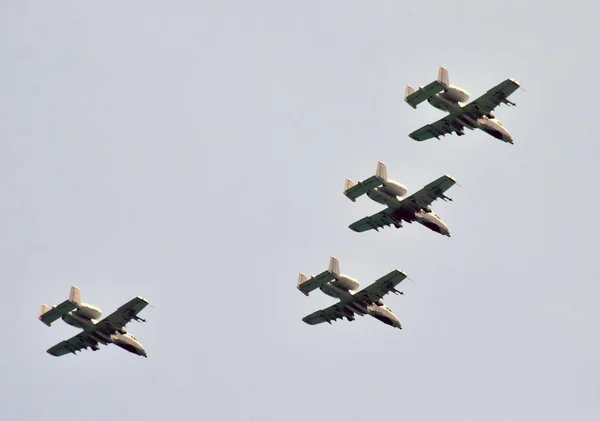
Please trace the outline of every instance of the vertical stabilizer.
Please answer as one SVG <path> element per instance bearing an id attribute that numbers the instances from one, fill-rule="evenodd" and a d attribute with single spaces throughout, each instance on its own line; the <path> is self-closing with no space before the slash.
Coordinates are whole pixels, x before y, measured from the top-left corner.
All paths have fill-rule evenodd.
<path id="1" fill-rule="evenodd" d="M 302 284 L 303 284 L 308 280 L 307 276 L 303 273 L 300 273 L 298 279 L 297 284 L 297 288 L 307 296 L 309 295 L 308 292 L 309 291 L 303 291 Z"/>
<path id="2" fill-rule="evenodd" d="M 81 304 L 80 291 L 78 287 L 74 286 L 72 286 L 70 291 L 69 300 L 70 301 L 78 305 L 80 305 Z"/>
<path id="3" fill-rule="evenodd" d="M 408 85 L 406 85 L 405 90 L 405 94 L 404 98 L 405 102 L 408 102 L 407 98 L 415 92 L 415 90 L 412 86 Z M 411 105 L 412 107 L 416 109 L 416 105 Z"/>
<path id="4" fill-rule="evenodd" d="M 332 256 L 331 255 L 329 266 L 329 272 L 330 272 L 337 277 L 340 273 L 339 268 L 339 260 L 336 258 Z"/>
<path id="5" fill-rule="evenodd" d="M 50 307 L 45 304 L 42 304 L 39 316 L 41 318 L 42 315 L 49 311 Z"/>
<path id="6" fill-rule="evenodd" d="M 379 161 L 377 165 L 376 176 L 381 179 L 385 182 L 387 182 L 387 168 L 385 164 L 383 162 Z"/>
<path id="7" fill-rule="evenodd" d="M 438 76 L 438 81 L 446 90 L 449 86 L 449 77 L 447 68 L 441 66 L 439 67 Z"/>
<path id="8" fill-rule="evenodd" d="M 344 188 L 344 193 L 345 195 L 347 190 L 348 190 L 356 184 L 351 180 L 352 179 L 346 178 Z"/>

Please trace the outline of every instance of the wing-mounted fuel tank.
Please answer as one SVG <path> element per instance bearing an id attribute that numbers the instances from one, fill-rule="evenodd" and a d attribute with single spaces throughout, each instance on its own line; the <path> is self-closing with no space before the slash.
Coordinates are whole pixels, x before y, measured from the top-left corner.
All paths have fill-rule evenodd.
<path id="1" fill-rule="evenodd" d="M 377 166 L 376 175 L 381 181 L 382 185 L 367 193 L 367 194 L 372 200 L 385 205 L 389 205 L 391 201 L 396 201 L 400 197 L 404 197 L 407 193 L 407 188 L 403 185 L 387 177 L 387 168 L 385 164 L 380 161 Z"/>

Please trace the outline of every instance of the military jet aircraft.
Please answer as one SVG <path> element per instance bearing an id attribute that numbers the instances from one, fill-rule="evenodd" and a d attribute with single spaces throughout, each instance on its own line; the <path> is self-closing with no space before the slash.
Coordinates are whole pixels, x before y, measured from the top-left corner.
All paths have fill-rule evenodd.
<path id="1" fill-rule="evenodd" d="M 120 307 L 114 312 L 103 319 L 99 320 L 102 314 L 101 310 L 94 306 L 80 302 L 80 289 L 72 285 L 69 299 L 51 308 L 42 303 L 39 319 L 48 326 L 60 318 L 68 324 L 75 327 L 83 329 L 81 333 L 48 349 L 48 353 L 54 356 L 60 356 L 70 353 L 76 354 L 76 352 L 89 347 L 94 351 L 99 350 L 99 342 L 105 345 L 112 343 L 130 352 L 140 356 L 147 357 L 147 351 L 134 336 L 126 332 L 124 326 L 132 320 L 144 322 L 146 321 L 138 317 L 138 313 L 148 304 L 147 300 L 141 297 L 136 297 Z"/>
<path id="2" fill-rule="evenodd" d="M 426 100 L 437 109 L 451 113 L 447 117 L 425 126 L 408 135 L 416 141 L 423 141 L 434 137 L 438 138 L 456 132 L 458 136 L 464 135 L 464 127 L 473 130 L 478 128 L 496 138 L 508 143 L 513 144 L 512 136 L 495 117 L 493 111 L 497 106 L 503 103 L 513 106 L 517 105 L 507 99 L 513 92 L 519 88 L 520 84 L 513 79 L 508 79 L 499 84 L 472 102 L 464 104 L 469 98 L 469 94 L 465 90 L 449 84 L 448 70 L 440 66 L 437 80 L 416 90 L 407 84 L 405 91 L 405 101 L 415 109 L 417 105 Z"/>
<path id="3" fill-rule="evenodd" d="M 393 225 L 397 228 L 402 228 L 402 220 L 411 223 L 415 221 L 438 233 L 450 237 L 450 232 L 447 226 L 436 213 L 431 210 L 430 204 L 438 198 L 448 201 L 453 200 L 443 194 L 456 182 L 455 178 L 445 175 L 430 183 L 420 190 L 410 196 L 403 198 L 407 192 L 407 188 L 393 180 L 387 178 L 387 166 L 382 162 L 378 162 L 376 175 L 356 184 L 350 179 L 345 180 L 344 195 L 354 202 L 358 197 L 366 193 L 373 201 L 389 206 L 384 210 L 355 222 L 348 227 L 356 232 L 362 232 L 372 229 L 377 229 Z"/>
<path id="4" fill-rule="evenodd" d="M 349 321 L 355 320 L 355 313 L 360 316 L 369 315 L 393 327 L 402 329 L 401 322 L 391 309 L 383 304 L 382 299 L 387 293 L 404 294 L 394 288 L 408 276 L 402 271 L 394 270 L 360 291 L 352 292 L 359 288 L 359 283 L 356 279 L 339 273 L 339 262 L 337 258 L 331 256 L 328 270 L 323 272 L 318 275 L 308 278 L 301 272 L 299 276 L 297 288 L 308 297 L 310 292 L 318 288 L 324 293 L 341 301 L 325 309 L 313 313 L 301 319 L 306 323 L 312 325 L 334 321 L 345 317 Z"/>

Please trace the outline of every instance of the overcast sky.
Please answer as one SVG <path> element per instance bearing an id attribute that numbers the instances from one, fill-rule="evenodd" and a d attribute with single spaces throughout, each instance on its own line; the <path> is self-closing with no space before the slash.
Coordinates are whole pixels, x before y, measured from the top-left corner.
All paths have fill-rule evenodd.
<path id="1" fill-rule="evenodd" d="M 448 1 L 199 1 L 3 1 L 0 7 L 0 219 L 0 286 L 3 344 L 0 354 L 0 420 L 58 420 L 63 418 L 157 420 L 359 420 L 375 417 L 386 420 L 596 420 L 600 418 L 600 321 L 598 113 L 598 4 L 592 2 Z M 515 138 L 512 147 L 478 130 L 417 144 L 407 134 L 445 115 L 425 103 L 415 111 L 403 101 L 404 84 L 425 85 L 436 78 L 439 64 L 449 68 L 450 82 L 467 90 L 473 99 L 510 76 L 524 86 L 511 97 L 518 107 L 499 106 L 496 115 Z M 446 173 L 460 182 L 446 193 L 455 201 L 432 206 L 452 230 L 451 239 L 416 224 L 357 234 L 347 225 L 383 208 L 365 196 L 353 203 L 341 194 L 346 176 L 357 181 L 373 175 L 379 159 L 388 165 L 388 176 L 414 191 Z M 66 299 L 71 285 L 79 285 L 83 301 L 100 307 L 106 315 L 139 294 L 152 303 L 141 314 L 148 322 L 127 327 L 148 350 L 148 360 L 112 346 L 55 359 L 45 350 L 79 332 L 59 320 L 50 329 L 37 320 L 40 304 L 57 304 Z M 317 291 L 307 298 L 295 289 L 298 273 L 317 274 L 326 268 L 331 254 L 339 258 L 341 270 L 366 285 L 393 269 L 404 270 L 414 280 L 400 284 L 405 294 L 384 299 L 404 323 L 402 332 L 369 317 L 315 326 L 304 325 L 301 318 L 336 301 Z"/>

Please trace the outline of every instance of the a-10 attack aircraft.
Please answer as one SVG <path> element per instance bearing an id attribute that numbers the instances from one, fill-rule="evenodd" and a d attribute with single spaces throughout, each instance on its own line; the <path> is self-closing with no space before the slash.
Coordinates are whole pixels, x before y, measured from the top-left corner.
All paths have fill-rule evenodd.
<path id="1" fill-rule="evenodd" d="M 362 316 L 367 314 L 393 327 L 402 329 L 401 322 L 391 309 L 383 304 L 382 299 L 387 293 L 404 294 L 394 288 L 408 276 L 402 271 L 394 270 L 358 292 L 352 292 L 359 288 L 359 282 L 355 279 L 339 273 L 339 262 L 337 258 L 331 256 L 328 270 L 323 272 L 318 275 L 308 278 L 301 272 L 299 276 L 297 288 L 308 297 L 310 292 L 318 288 L 324 293 L 341 301 L 325 309 L 313 313 L 301 319 L 306 323 L 312 325 L 334 321 L 346 317 L 349 322 L 355 320 L 355 314 Z"/>
<path id="2" fill-rule="evenodd" d="M 397 228 L 402 228 L 402 220 L 411 223 L 415 221 L 438 233 L 450 237 L 450 230 L 437 214 L 430 209 L 431 203 L 440 198 L 447 201 L 452 199 L 443 194 L 456 182 L 455 178 L 445 175 L 430 183 L 420 190 L 407 197 L 403 198 L 407 192 L 407 188 L 393 180 L 387 178 L 387 168 L 383 162 L 378 162 L 376 175 L 355 184 L 352 180 L 346 179 L 344 193 L 353 202 L 360 196 L 366 193 L 372 200 L 389 207 L 373 215 L 365 217 L 349 226 L 353 231 L 362 232 L 372 229 L 377 229 L 393 225 Z"/>
<path id="3" fill-rule="evenodd" d="M 408 135 L 416 141 L 422 141 L 435 137 L 442 136 L 456 132 L 458 136 L 464 135 L 464 127 L 473 130 L 478 128 L 496 138 L 508 143 L 513 144 L 512 136 L 495 117 L 493 111 L 497 106 L 503 103 L 513 106 L 517 105 L 507 99 L 521 85 L 513 79 L 508 79 L 499 84 L 472 102 L 464 104 L 469 98 L 469 94 L 463 89 L 449 84 L 448 70 L 440 66 L 437 80 L 416 90 L 407 84 L 405 92 L 405 101 L 415 109 L 417 105 L 426 100 L 434 107 L 443 111 L 450 113 L 447 117 L 425 126 Z"/>
<path id="4" fill-rule="evenodd" d="M 124 326 L 132 320 L 145 322 L 145 320 L 138 317 L 138 313 L 148 304 L 147 300 L 141 297 L 134 298 L 111 314 L 103 319 L 99 320 L 102 314 L 101 310 L 89 304 L 81 303 L 80 289 L 72 285 L 69 298 L 57 306 L 50 308 L 42 303 L 39 319 L 48 326 L 61 317 L 68 325 L 83 329 L 81 333 L 48 349 L 48 353 L 54 356 L 60 356 L 70 353 L 76 354 L 76 352 L 89 347 L 94 351 L 99 350 L 99 342 L 105 345 L 112 343 L 130 352 L 140 356 L 147 357 L 147 351 L 134 336 L 126 332 Z"/>

